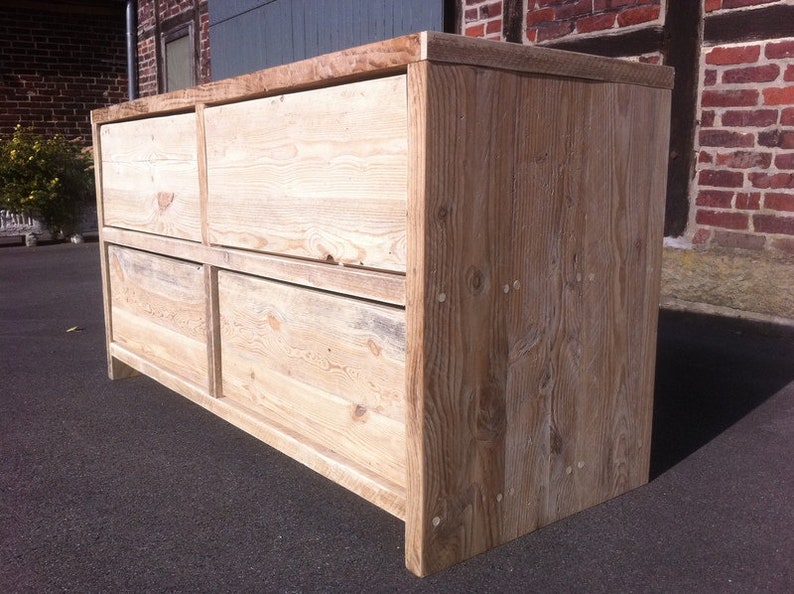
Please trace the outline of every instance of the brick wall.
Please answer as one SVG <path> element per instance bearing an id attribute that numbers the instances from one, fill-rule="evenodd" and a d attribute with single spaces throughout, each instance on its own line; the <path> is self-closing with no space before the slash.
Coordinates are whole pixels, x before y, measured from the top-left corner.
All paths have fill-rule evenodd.
<path id="1" fill-rule="evenodd" d="M 0 58 L 2 62 L 0 73 L 0 134 L 9 134 L 18 123 L 35 128 L 38 132 L 49 135 L 59 132 L 69 138 L 81 137 L 90 140 L 90 110 L 124 100 L 127 92 L 124 6 L 117 9 L 87 10 L 82 12 L 73 7 L 68 11 L 47 10 L 45 6 L 26 3 L 24 7 L 12 8 L 5 7 L 0 13 Z"/>
<path id="2" fill-rule="evenodd" d="M 691 112 L 696 121 L 687 120 L 695 140 L 688 145 L 694 155 L 692 172 L 684 168 L 682 190 L 676 194 L 683 201 L 677 235 L 686 223 L 682 241 L 699 248 L 721 248 L 794 253 L 794 28 L 790 37 L 779 37 L 785 26 L 776 24 L 770 10 L 786 10 L 794 5 L 794 0 L 703 0 L 700 5 L 705 22 L 738 15 L 747 20 L 734 21 L 732 35 L 753 40 L 730 43 L 705 40 L 695 53 L 691 92 L 698 102 Z M 663 38 L 669 38 L 667 3 L 658 0 L 495 0 L 462 0 L 462 30 L 466 35 L 504 40 L 509 11 L 520 9 L 521 27 L 511 40 L 587 51 L 592 48 L 607 49 L 611 54 L 651 62 L 664 62 Z M 599 38 L 614 38 L 619 34 L 639 48 L 656 42 L 660 50 L 619 53 L 619 44 L 592 44 Z M 741 29 L 752 20 L 755 30 L 747 35 Z M 791 10 L 779 13 L 791 23 Z M 654 33 L 665 27 L 665 36 Z"/>
<path id="3" fill-rule="evenodd" d="M 540 43 L 563 38 L 567 36 L 599 34 L 661 23 L 662 15 L 662 0 L 525 0 L 523 43 Z M 505 11 L 504 1 L 500 0 L 464 0 L 462 29 L 465 35 L 499 40 L 503 40 L 502 16 Z"/>
<path id="4" fill-rule="evenodd" d="M 197 84 L 211 81 L 211 67 L 209 37 L 209 18 L 207 0 L 138 0 L 138 91 L 140 96 L 152 95 L 162 91 L 158 78 L 158 68 L 159 36 L 173 27 L 194 19 L 194 34 L 197 38 L 198 44 L 197 54 L 198 60 Z"/>
<path id="5" fill-rule="evenodd" d="M 794 254 L 794 29 L 792 37 L 703 47 L 700 70 L 701 88 L 699 109 L 698 160 L 691 196 L 691 217 L 687 235 L 696 246 L 761 250 L 765 249 Z M 714 14 L 750 10 L 761 5 L 787 4 L 770 0 L 706 0 L 705 12 Z"/>

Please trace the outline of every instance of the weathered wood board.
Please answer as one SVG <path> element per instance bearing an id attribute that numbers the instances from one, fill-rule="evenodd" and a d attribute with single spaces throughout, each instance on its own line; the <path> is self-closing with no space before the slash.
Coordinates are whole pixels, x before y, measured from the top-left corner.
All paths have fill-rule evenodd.
<path id="1" fill-rule="evenodd" d="M 197 172 L 196 115 L 191 113 L 144 120 L 114 123 L 101 127 L 102 188 L 104 199 L 104 220 L 102 224 L 197 241 L 201 241 L 199 186 L 199 177 Z"/>
<path id="2" fill-rule="evenodd" d="M 208 378 L 206 343 L 207 333 L 203 271 L 199 265 L 121 247 L 109 246 L 107 255 L 110 286 L 111 318 L 110 322 L 112 342 L 144 358 L 161 368 L 199 386 L 206 387 Z"/>
<path id="3" fill-rule="evenodd" d="M 405 521 L 407 567 L 419 576 L 432 573 L 645 483 L 648 473 L 672 71 L 667 68 L 431 33 L 422 33 L 93 112 L 100 226 L 110 376 L 145 373 Z"/>
<path id="4" fill-rule="evenodd" d="M 397 271 L 405 271 L 407 155 L 406 96 L 405 75 L 206 108 L 209 241 L 217 244 Z"/>

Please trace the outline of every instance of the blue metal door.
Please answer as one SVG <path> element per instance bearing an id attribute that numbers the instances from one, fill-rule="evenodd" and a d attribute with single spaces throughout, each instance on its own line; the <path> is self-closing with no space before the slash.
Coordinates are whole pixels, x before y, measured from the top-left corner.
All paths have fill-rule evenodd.
<path id="1" fill-rule="evenodd" d="M 209 0 L 211 60 L 213 79 L 217 80 L 346 48 L 424 30 L 444 30 L 444 0 Z"/>

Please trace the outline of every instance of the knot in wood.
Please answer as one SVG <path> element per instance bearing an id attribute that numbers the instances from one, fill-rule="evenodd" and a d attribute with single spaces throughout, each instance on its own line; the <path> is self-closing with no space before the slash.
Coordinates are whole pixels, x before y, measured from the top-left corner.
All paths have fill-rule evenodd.
<path id="1" fill-rule="evenodd" d="M 170 206 L 174 199 L 175 194 L 172 192 L 158 192 L 157 196 L 157 200 L 158 206 L 160 210 L 164 210 Z"/>
<path id="2" fill-rule="evenodd" d="M 466 271 L 465 278 L 466 287 L 471 294 L 478 295 L 482 293 L 485 288 L 486 280 L 485 275 L 481 270 L 474 266 L 470 266 Z"/>

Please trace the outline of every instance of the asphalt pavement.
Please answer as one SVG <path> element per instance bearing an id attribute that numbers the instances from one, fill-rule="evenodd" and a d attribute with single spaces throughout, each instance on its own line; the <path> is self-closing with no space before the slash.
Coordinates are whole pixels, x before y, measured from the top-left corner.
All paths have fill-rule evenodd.
<path id="1" fill-rule="evenodd" d="M 664 310 L 660 317 L 651 481 L 646 486 L 532 533 L 434 576 L 418 579 L 403 568 L 403 523 L 144 376 L 111 382 L 106 371 L 98 247 L 97 243 L 0 248 L 0 593 L 51 592 L 443 592 L 730 593 L 794 591 L 794 328 Z"/>

